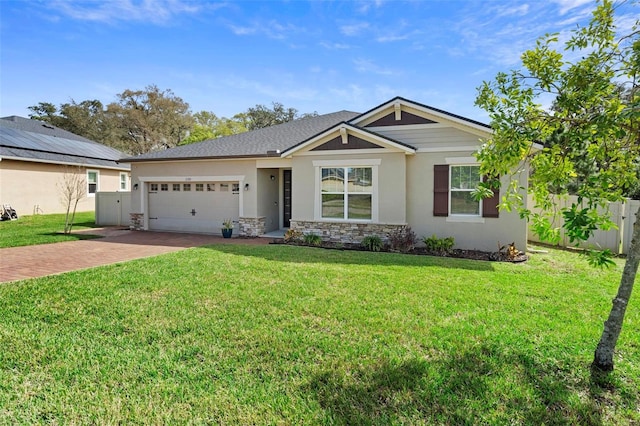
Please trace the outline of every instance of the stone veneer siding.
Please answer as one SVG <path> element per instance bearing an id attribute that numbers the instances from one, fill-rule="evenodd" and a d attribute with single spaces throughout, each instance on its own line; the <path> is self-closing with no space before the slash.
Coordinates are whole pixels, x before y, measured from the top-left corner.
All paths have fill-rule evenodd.
<path id="1" fill-rule="evenodd" d="M 365 236 L 376 235 L 380 237 L 384 242 L 388 242 L 388 235 L 392 232 L 407 226 L 406 224 L 388 224 L 366 223 L 340 222 L 328 222 L 291 220 L 290 229 L 300 231 L 304 234 L 313 234 L 318 235 L 325 241 L 345 243 L 360 243 Z"/>
<path id="2" fill-rule="evenodd" d="M 241 217 L 238 222 L 239 228 L 239 235 L 246 237 L 257 237 L 265 233 L 266 225 L 266 217 L 249 218 L 251 217 Z"/>
<path id="3" fill-rule="evenodd" d="M 130 227 L 129 225 L 130 230 L 135 230 L 139 231 L 144 230 L 144 214 L 142 213 L 130 213 Z"/>

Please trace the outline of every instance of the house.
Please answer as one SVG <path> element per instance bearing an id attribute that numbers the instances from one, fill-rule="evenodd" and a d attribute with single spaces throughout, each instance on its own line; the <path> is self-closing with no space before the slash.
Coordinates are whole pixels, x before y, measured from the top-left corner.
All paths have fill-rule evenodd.
<path id="1" fill-rule="evenodd" d="M 61 186 L 65 173 L 81 173 L 85 182 L 87 195 L 78 202 L 77 211 L 93 211 L 95 207 L 95 194 L 99 191 L 129 191 L 130 164 L 117 161 L 125 155 L 119 151 L 40 121 L 14 116 L 0 118 L 0 204 L 10 204 L 20 216 L 38 213 L 64 213 L 66 208 L 61 201 Z"/>
<path id="2" fill-rule="evenodd" d="M 481 177 L 474 154 L 479 148 L 482 138 L 488 138 L 493 130 L 485 124 L 399 97 L 361 114 L 346 111 L 306 118 L 254 131 L 124 159 L 132 164 L 132 225 L 133 229 L 210 233 L 218 233 L 224 218 L 235 220 L 240 236 L 258 236 L 284 227 L 320 235 L 326 240 L 358 243 L 364 236 L 376 234 L 384 238 L 393 230 L 409 225 L 418 236 L 455 237 L 456 247 L 495 251 L 499 244 L 515 242 L 516 246 L 524 248 L 526 243 L 526 223 L 515 212 L 497 211 L 498 193 L 493 198 L 476 201 L 470 195 Z M 522 173 L 521 186 L 526 187 L 526 173 Z"/>

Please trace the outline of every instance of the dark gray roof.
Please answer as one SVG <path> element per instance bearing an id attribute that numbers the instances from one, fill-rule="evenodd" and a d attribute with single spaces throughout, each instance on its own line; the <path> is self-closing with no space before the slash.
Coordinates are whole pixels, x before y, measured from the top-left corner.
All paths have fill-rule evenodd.
<path id="1" fill-rule="evenodd" d="M 119 163 L 119 159 L 125 156 L 122 152 L 90 140 L 75 134 L 40 121 L 14 116 L 0 118 L 0 157 L 10 157 L 30 161 L 40 161 L 56 163 L 72 163 L 102 167 L 108 167 L 126 170 L 130 169 L 130 165 Z"/>
<path id="2" fill-rule="evenodd" d="M 284 150 L 300 143 L 342 122 L 350 120 L 360 114 L 349 111 L 341 111 L 333 113 L 298 119 L 286 123 L 252 131 L 177 147 L 162 151 L 151 152 L 134 157 L 121 160 L 131 162 L 154 160 L 165 160 L 234 157 L 258 157 L 272 155 L 277 155 Z"/>

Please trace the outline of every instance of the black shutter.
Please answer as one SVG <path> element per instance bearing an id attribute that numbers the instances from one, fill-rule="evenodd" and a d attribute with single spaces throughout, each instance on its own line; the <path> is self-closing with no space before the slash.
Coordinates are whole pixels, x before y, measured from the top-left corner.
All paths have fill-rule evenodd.
<path id="1" fill-rule="evenodd" d="M 434 165 L 434 195 L 433 216 L 448 216 L 449 182 L 449 165 Z"/>
<path id="2" fill-rule="evenodd" d="M 488 198 L 483 199 L 482 206 L 482 216 L 492 218 L 499 218 L 499 212 L 498 205 L 500 200 L 499 193 L 499 188 L 492 188 L 493 192 L 493 196 Z M 487 178 L 485 176 L 482 180 L 486 182 Z"/>

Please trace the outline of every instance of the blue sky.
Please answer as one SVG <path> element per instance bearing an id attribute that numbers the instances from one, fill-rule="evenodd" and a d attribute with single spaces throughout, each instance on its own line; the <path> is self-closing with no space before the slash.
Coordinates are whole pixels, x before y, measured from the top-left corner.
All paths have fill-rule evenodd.
<path id="1" fill-rule="evenodd" d="M 592 0 L 470 1 L 258 1 L 216 2 L 188 0 L 112 0 L 107 2 L 59 0 L 33 1 L 0 0 L 0 116 L 14 115 L 29 116 L 27 107 L 42 101 L 55 103 L 99 99 L 105 104 L 114 101 L 116 93 L 155 84 L 161 89 L 169 89 L 189 103 L 193 112 L 205 110 L 229 117 L 259 103 L 269 105 L 275 100 L 303 112 L 327 113 L 345 109 L 362 113 L 397 95 L 477 120 L 488 122 L 485 112 L 473 106 L 477 86 L 501 72 L 518 66 L 520 53 L 533 46 L 540 34 L 558 32 L 562 38 L 579 23 L 586 23 L 595 4 Z M 619 23 L 624 27 L 634 20 L 637 9 L 627 3 L 619 8 Z"/>

